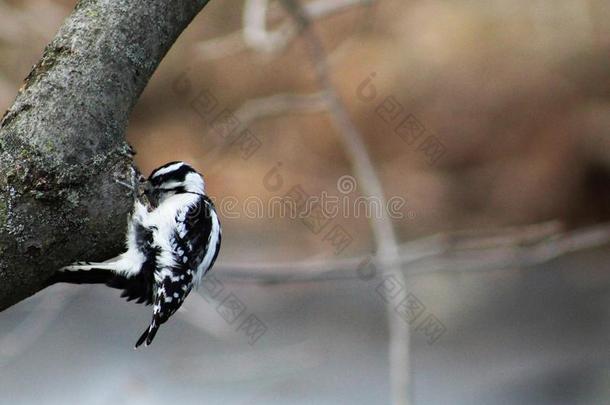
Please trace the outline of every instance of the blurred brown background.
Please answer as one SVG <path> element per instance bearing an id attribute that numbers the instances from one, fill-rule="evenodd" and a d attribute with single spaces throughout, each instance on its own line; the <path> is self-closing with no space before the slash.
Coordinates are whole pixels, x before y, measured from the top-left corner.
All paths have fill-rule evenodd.
<path id="1" fill-rule="evenodd" d="M 401 242 L 435 233 L 464 229 L 492 229 L 512 225 L 524 225 L 557 219 L 574 229 L 610 220 L 610 4 L 607 0 L 431 1 L 380 0 L 363 2 L 316 20 L 315 28 L 326 49 L 334 85 L 364 138 L 388 196 L 405 197 L 404 219 L 393 222 Z M 243 2 L 212 1 L 170 51 L 143 95 L 132 116 L 128 138 L 138 153 L 136 161 L 144 173 L 170 160 L 188 160 L 204 173 L 209 193 L 218 201 L 234 197 L 242 203 L 251 196 L 266 201 L 298 184 L 314 196 L 326 192 L 337 196 L 337 179 L 352 174 L 348 157 L 328 113 L 315 106 L 273 114 L 247 123 L 246 127 L 261 143 L 249 159 L 214 123 L 216 115 L 225 110 L 244 122 L 253 109 L 252 100 L 279 94 L 306 95 L 320 90 L 304 39 L 298 37 L 271 53 L 247 47 L 241 36 Z M 541 361 L 541 371 L 554 367 L 552 359 L 572 349 L 572 342 L 581 349 L 591 329 L 600 329 L 584 358 L 595 357 L 608 325 L 608 300 L 607 248 L 598 255 L 556 265 L 561 269 L 590 269 L 576 281 L 556 280 L 553 271 L 538 279 L 521 273 L 462 280 L 435 278 L 413 282 L 420 295 L 448 325 L 449 347 L 415 350 L 416 362 L 422 366 L 419 382 L 443 373 L 446 358 L 435 363 L 439 352 L 456 354 L 454 365 L 462 364 L 459 355 L 471 340 L 460 333 L 483 333 L 476 347 L 493 352 L 488 343 L 540 337 L 541 347 L 567 327 L 580 330 Z M 1 0 L 0 5 L 0 111 L 9 107 L 22 81 L 75 3 L 67 0 Z M 334 257 L 333 248 L 297 221 L 267 215 L 250 216 L 223 217 L 224 243 L 220 261 L 254 262 Z M 532 388 L 519 379 L 518 397 L 478 390 L 465 390 L 487 372 L 473 365 L 473 378 L 455 384 L 464 390 L 451 401 L 451 385 L 421 385 L 418 397 L 422 403 L 469 403 L 467 398 L 500 403 L 596 403 L 610 399 L 602 388 L 610 375 L 606 361 L 601 370 L 563 375 Z M 241 292 L 273 320 L 276 329 L 306 327 L 282 323 L 278 319 L 299 317 L 314 293 L 323 302 L 348 293 L 345 286 L 304 286 L 267 290 L 256 287 Z M 386 123 L 376 108 L 390 96 L 420 124 L 418 143 L 409 144 L 394 131 L 397 122 Z M 342 254 L 345 258 L 374 250 L 367 219 L 345 216 L 337 220 L 355 240 Z M 379 301 L 351 297 L 345 311 L 368 311 L 366 304 L 377 305 L 377 310 L 360 321 L 378 344 L 385 338 Z M 601 304 L 575 313 L 587 325 L 580 329 L 560 316 L 544 331 L 528 329 L 552 312 L 564 313 L 590 299 Z M 564 381 L 591 381 L 601 381 L 580 397 L 532 395 L 544 386 L 551 392 Z M 430 135 L 444 145 L 444 153 L 434 164 L 417 144 Z M 377 98 L 369 103 L 357 96 L 360 85 L 373 73 Z M 214 114 L 204 115 L 192 104 L 202 93 L 217 99 Z M 522 318 L 515 314 L 518 299 L 533 308 L 542 296 L 555 308 L 537 309 Z M 289 19 L 279 4 L 270 2 L 270 30 L 280 27 Z M 285 185 L 277 192 L 265 187 L 265 178 L 277 164 Z M 383 348 L 356 346 L 350 354 L 383 358 Z M 379 373 L 377 390 L 388 394 L 382 363 L 370 373 Z M 308 395 L 278 396 L 278 403 L 297 403 Z M 4 321 L 10 325 L 31 307 L 23 307 Z M 388 399 L 374 394 L 361 403 L 385 403 Z M 330 403 L 341 403 L 342 392 L 332 392 Z M 503 386 L 502 380 L 490 380 L 480 385 Z M 267 398 L 234 403 L 271 403 Z M 349 324 L 345 336 L 359 335 Z M 223 399 L 223 386 L 212 389 Z M 506 326 L 505 319 L 527 331 Z M 481 324 L 489 326 L 493 332 L 481 332 Z M 477 305 L 503 309 L 484 311 Z M 111 303 L 112 293 L 100 292 Z M 545 292 L 527 290 L 542 285 Z M 129 344 L 117 338 L 112 345 Z M 64 328 L 83 328 L 81 323 Z M 293 314 L 282 313 L 277 304 Z"/>
<path id="2" fill-rule="evenodd" d="M 550 2 L 404 1 L 380 0 L 321 18 L 316 26 L 327 49 L 334 81 L 365 138 L 388 194 L 406 197 L 405 220 L 395 224 L 402 239 L 444 230 L 530 223 L 559 218 L 576 225 L 608 219 L 609 95 L 610 6 L 602 0 Z M 336 190 L 336 179 L 350 172 L 349 162 L 327 113 L 286 113 L 258 120 L 247 126 L 263 145 L 248 162 L 242 159 L 239 148 L 233 148 L 212 128 L 213 114 L 204 120 L 190 104 L 201 91 L 209 91 L 219 102 L 214 114 L 226 109 L 235 113 L 246 101 L 279 93 L 314 93 L 318 86 L 302 40 L 291 41 L 285 49 L 267 53 L 245 48 L 222 57 L 206 52 L 206 41 L 236 32 L 241 26 L 241 2 L 212 2 L 172 49 L 148 87 L 134 113 L 127 138 L 138 150 L 138 163 L 145 173 L 166 161 L 183 159 L 194 163 L 206 175 L 210 193 L 220 200 L 225 196 L 270 198 L 261 181 L 278 160 L 289 183 L 302 185 L 310 194 Z M 36 62 L 74 1 L 2 1 L 0 33 L 0 110 L 8 107 L 30 66 Z M 432 166 L 421 151 L 403 141 L 375 111 L 378 104 L 391 95 L 446 147 L 445 155 Z M 237 232 L 263 234 L 280 226 L 300 240 L 298 251 L 319 252 L 318 239 L 288 220 L 275 221 L 266 217 L 225 221 L 229 239 Z M 373 72 L 379 96 L 374 103 L 365 103 L 356 96 L 357 87 Z M 344 219 L 355 232 L 366 236 L 366 220 Z M 277 25 L 287 18 L 279 6 L 272 4 L 271 12 Z M 176 91 L 177 85 L 188 79 L 187 91 Z M 355 250 L 369 246 L 363 236 Z"/>

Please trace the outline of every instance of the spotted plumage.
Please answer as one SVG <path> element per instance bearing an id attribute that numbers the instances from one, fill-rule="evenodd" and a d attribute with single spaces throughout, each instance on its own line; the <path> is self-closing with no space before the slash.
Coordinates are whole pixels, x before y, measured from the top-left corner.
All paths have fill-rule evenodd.
<path id="1" fill-rule="evenodd" d="M 213 203 L 205 194 L 205 184 L 202 176 L 184 162 L 171 162 L 153 171 L 145 183 L 145 193 L 149 206 L 136 200 L 130 220 L 127 235 L 127 251 L 118 257 L 102 263 L 79 263 L 60 269 L 48 283 L 66 282 L 78 284 L 93 283 L 103 283 L 111 287 L 123 290 L 122 297 L 141 303 L 153 304 L 153 316 L 150 324 L 136 343 L 136 348 L 142 344 L 150 345 L 160 326 L 168 320 L 180 307 L 192 289 L 198 286 L 202 278 L 212 267 L 218 255 L 221 242 L 221 226 Z"/>

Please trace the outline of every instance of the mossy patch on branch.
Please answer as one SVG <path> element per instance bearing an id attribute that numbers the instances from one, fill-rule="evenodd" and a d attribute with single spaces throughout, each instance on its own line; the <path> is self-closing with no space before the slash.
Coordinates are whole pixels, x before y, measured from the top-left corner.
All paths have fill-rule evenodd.
<path id="1" fill-rule="evenodd" d="M 4 227 L 7 221 L 8 215 L 8 206 L 2 195 L 0 195 L 0 228 Z"/>

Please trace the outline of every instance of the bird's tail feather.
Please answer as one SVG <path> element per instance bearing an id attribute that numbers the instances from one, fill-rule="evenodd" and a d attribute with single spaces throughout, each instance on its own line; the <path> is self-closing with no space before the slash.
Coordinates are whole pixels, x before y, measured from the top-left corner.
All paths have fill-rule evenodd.
<path id="1" fill-rule="evenodd" d="M 59 283 L 82 284 L 106 284 L 115 276 L 110 270 L 95 269 L 84 271 L 59 271 L 54 273 L 46 282 L 46 287 Z"/>
<path id="2" fill-rule="evenodd" d="M 149 346 L 152 342 L 159 328 L 159 324 L 158 326 L 154 320 L 149 327 L 144 332 L 138 340 L 134 348 L 135 350 L 145 342 L 145 346 Z"/>
<path id="3" fill-rule="evenodd" d="M 108 270 L 118 272 L 124 271 L 130 267 L 128 260 L 124 255 L 118 256 L 103 262 L 78 262 L 62 268 L 58 271 L 89 271 L 95 269 L 104 270 Z"/>

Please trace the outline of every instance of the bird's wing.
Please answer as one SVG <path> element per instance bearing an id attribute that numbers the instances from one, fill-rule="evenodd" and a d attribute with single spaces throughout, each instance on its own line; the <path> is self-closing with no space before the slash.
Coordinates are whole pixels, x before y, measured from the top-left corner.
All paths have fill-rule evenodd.
<path id="1" fill-rule="evenodd" d="M 194 270 L 205 251 L 206 243 L 211 227 L 211 222 L 209 216 L 209 210 L 205 201 L 202 197 L 184 213 L 184 218 L 179 218 L 181 224 L 177 229 L 177 239 L 182 243 L 189 253 L 189 267 Z"/>
<path id="2" fill-rule="evenodd" d="M 211 237 L 213 230 L 213 217 L 217 218 L 214 206 L 211 200 L 206 197 L 202 197 L 196 204 L 189 208 L 184 219 L 184 224 L 183 233 L 179 228 L 179 239 L 183 241 L 189 253 L 189 268 L 193 270 L 198 270 L 206 255 L 210 249 L 213 249 L 214 255 L 208 266 L 202 271 L 206 271 L 211 268 L 218 254 L 220 242 L 220 234 L 218 235 L 214 246 L 210 246 Z M 221 232 L 218 228 L 216 231 Z"/>
<path id="3" fill-rule="evenodd" d="M 116 275 L 106 282 L 107 286 L 123 290 L 121 294 L 121 298 L 126 298 L 127 301 L 131 301 L 136 300 L 136 303 L 141 304 L 150 305 L 153 301 L 153 278 L 152 271 L 145 271 L 131 277 Z"/>
<path id="4" fill-rule="evenodd" d="M 209 271 L 213 266 L 219 254 L 222 237 L 221 224 L 215 208 L 213 202 L 206 197 L 204 199 L 207 209 L 206 217 L 209 222 L 207 225 L 209 227 L 208 236 L 208 240 L 206 244 L 205 250 L 202 254 L 201 258 L 204 262 L 203 265 L 208 266 L 202 270 L 205 272 Z M 212 251 L 211 255 L 209 258 L 209 262 L 205 257 L 211 249 Z"/>

